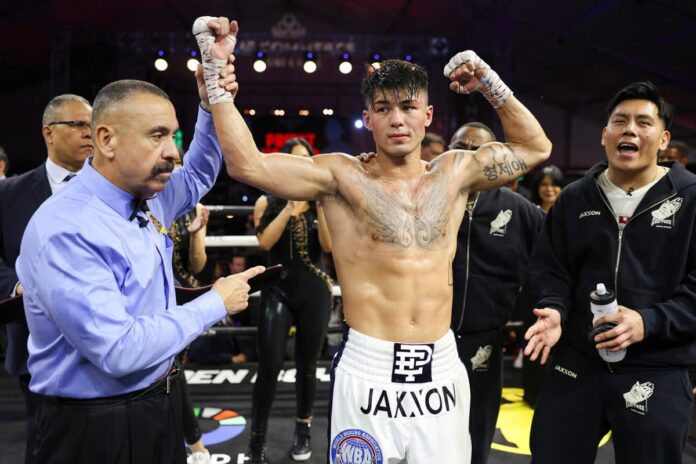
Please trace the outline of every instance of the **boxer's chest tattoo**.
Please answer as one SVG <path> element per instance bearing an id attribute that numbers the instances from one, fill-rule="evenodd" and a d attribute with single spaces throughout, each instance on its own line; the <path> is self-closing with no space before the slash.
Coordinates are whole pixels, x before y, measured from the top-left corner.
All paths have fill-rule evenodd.
<path id="1" fill-rule="evenodd" d="M 377 240 L 398 245 L 405 248 L 415 246 L 424 248 L 429 246 L 443 234 L 449 219 L 451 201 L 446 177 L 440 173 L 426 175 L 413 188 L 403 184 L 391 184 L 372 179 L 362 179 L 361 188 L 364 199 L 364 220 L 372 237 Z"/>

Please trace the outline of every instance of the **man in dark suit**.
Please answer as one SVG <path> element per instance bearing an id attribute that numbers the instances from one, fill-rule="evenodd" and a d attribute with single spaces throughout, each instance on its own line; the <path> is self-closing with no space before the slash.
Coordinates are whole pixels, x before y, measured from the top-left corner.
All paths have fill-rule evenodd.
<path id="1" fill-rule="evenodd" d="M 0 299 L 21 294 L 22 288 L 15 271 L 15 262 L 19 253 L 21 240 L 27 224 L 33 214 L 48 197 L 55 193 L 80 170 L 86 158 L 92 154 L 90 123 L 92 109 L 88 101 L 77 95 L 65 94 L 53 98 L 45 108 L 42 121 L 42 130 L 48 154 L 46 162 L 33 170 L 0 182 Z M 28 354 L 27 349 L 28 330 L 26 322 L 22 320 L 7 325 L 8 343 L 5 362 L 5 367 L 10 374 L 18 376 L 27 411 L 27 424 L 26 463 L 33 462 L 32 456 L 35 440 L 34 414 L 40 403 L 40 397 L 29 390 L 30 377 L 27 367 Z"/>

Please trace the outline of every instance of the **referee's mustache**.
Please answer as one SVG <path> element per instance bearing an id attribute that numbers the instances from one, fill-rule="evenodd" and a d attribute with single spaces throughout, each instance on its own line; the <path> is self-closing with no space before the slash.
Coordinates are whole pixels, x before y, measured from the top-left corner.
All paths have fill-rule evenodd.
<path id="1" fill-rule="evenodd" d="M 169 161 L 165 161 L 163 164 L 155 166 L 152 171 L 151 176 L 151 177 L 155 177 L 160 174 L 165 173 L 171 173 L 174 169 L 175 166 L 173 162 Z"/>

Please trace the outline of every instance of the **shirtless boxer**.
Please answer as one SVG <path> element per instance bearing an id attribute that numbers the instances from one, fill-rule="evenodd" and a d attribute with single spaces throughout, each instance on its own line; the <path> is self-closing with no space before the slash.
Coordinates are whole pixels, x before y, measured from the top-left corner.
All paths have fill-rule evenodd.
<path id="1" fill-rule="evenodd" d="M 508 143 L 487 143 L 476 151 L 451 150 L 429 163 L 420 160 L 421 143 L 434 111 L 428 103 L 426 71 L 412 63 L 390 59 L 365 77 L 362 87 L 366 108 L 363 113 L 365 127 L 373 133 L 378 157 L 368 164 L 341 152 L 308 158 L 260 153 L 247 126 L 232 100 L 238 89 L 211 96 L 212 111 L 228 172 L 233 178 L 289 200 L 321 200 L 334 246 L 333 255 L 342 289 L 346 325 L 343 343 L 333 362 L 330 410 L 330 461 L 334 463 L 373 462 L 450 462 L 454 455 L 459 462 L 469 463 L 470 442 L 461 438 L 462 430 L 468 430 L 469 388 L 466 370 L 458 357 L 454 337 L 450 329 L 452 293 L 452 262 L 456 249 L 457 234 L 469 192 L 503 186 L 548 157 L 552 146 L 534 116 L 517 100 L 495 72 L 471 50 L 457 54 L 444 69 L 452 90 L 459 93 L 481 92 L 497 110 Z M 228 56 L 234 40 L 215 42 L 204 18 L 198 18 L 193 29 L 202 50 L 208 88 L 216 88 L 218 72 L 226 62 L 215 58 Z M 235 36 L 238 26 L 233 21 L 229 28 Z"/>

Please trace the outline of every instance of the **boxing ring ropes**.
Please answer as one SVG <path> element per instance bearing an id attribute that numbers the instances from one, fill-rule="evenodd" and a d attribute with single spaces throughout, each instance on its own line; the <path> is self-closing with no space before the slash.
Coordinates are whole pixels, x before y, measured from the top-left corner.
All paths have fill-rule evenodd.
<path id="1" fill-rule="evenodd" d="M 259 247 L 259 242 L 255 235 L 251 236 L 247 235 L 241 236 L 230 235 L 228 236 L 206 236 L 205 243 L 206 248 L 248 247 Z M 258 327 L 252 326 L 213 326 L 201 335 L 206 336 L 214 336 L 218 334 L 245 335 L 254 335 L 258 332 Z M 211 214 L 220 215 L 246 216 L 253 213 L 254 206 L 247 206 L 205 205 Z M 328 325 L 328 333 L 340 333 L 343 329 L 341 325 Z M 332 293 L 333 299 L 342 297 L 340 286 L 334 284 Z M 251 298 L 260 298 L 260 291 L 250 295 Z"/>
<path id="2" fill-rule="evenodd" d="M 247 247 L 259 247 L 258 237 L 246 235 L 242 236 L 228 235 L 230 236 L 206 236 L 205 242 L 206 248 Z M 222 215 L 234 215 L 245 216 L 253 213 L 254 206 L 243 206 L 205 205 L 211 214 Z M 211 336 L 219 334 L 246 335 L 253 335 L 257 333 L 258 327 L 251 326 L 245 327 L 212 327 L 202 335 Z M 507 329 L 523 327 L 523 321 L 510 321 L 502 328 Z M 329 324 L 327 333 L 340 333 L 343 329 L 342 325 L 338 324 L 335 325 Z M 340 286 L 334 284 L 333 289 L 333 299 L 342 297 Z M 253 298 L 257 298 L 261 295 L 259 291 L 249 296 Z"/>

